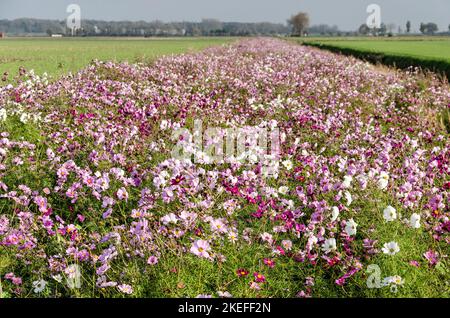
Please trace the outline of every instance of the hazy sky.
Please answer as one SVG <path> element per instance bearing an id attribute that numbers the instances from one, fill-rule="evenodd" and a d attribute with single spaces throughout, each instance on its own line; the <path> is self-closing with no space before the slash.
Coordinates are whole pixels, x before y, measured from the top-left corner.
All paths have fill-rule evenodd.
<path id="1" fill-rule="evenodd" d="M 417 30 L 420 22 L 436 22 L 441 30 L 447 30 L 450 20 L 450 0 L 444 0 L 329 0 L 0 0 L 0 19 L 10 19 L 25 17 L 63 19 L 67 18 L 66 8 L 68 4 L 75 3 L 81 6 L 82 18 L 105 20 L 142 20 L 149 21 L 157 19 L 164 21 L 198 21 L 204 18 L 216 18 L 223 21 L 254 22 L 268 21 L 284 23 L 291 14 L 298 11 L 305 11 L 310 13 L 312 24 L 324 23 L 337 25 L 344 30 L 353 30 L 366 21 L 367 16 L 366 9 L 367 5 L 374 3 L 381 5 L 382 21 L 386 23 L 395 23 L 403 27 L 408 19 L 413 22 L 413 30 Z"/>

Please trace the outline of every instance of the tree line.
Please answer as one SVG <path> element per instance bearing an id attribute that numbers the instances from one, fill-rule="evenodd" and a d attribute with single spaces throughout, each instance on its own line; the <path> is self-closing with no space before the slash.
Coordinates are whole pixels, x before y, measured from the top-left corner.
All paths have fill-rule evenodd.
<path id="1" fill-rule="evenodd" d="M 150 22 L 140 21 L 114 21 L 82 20 L 81 28 L 75 31 L 75 35 L 80 36 L 190 36 L 238 36 L 261 35 L 285 35 L 291 33 L 291 29 L 288 25 L 267 22 L 255 23 L 223 22 L 213 19 L 204 19 L 199 22 L 170 22 L 154 21 Z M 0 20 L 0 31 L 9 35 L 51 35 L 56 34 L 71 35 L 71 30 L 67 28 L 66 21 L 24 18 L 12 20 Z"/>
<path id="2" fill-rule="evenodd" d="M 358 34 L 365 35 L 373 35 L 378 36 L 393 35 L 394 33 L 403 34 L 411 34 L 412 29 L 412 25 L 410 21 L 407 21 L 404 29 L 400 25 L 398 26 L 392 23 L 388 24 L 381 23 L 380 27 L 371 29 L 366 24 L 362 24 L 358 30 Z M 420 25 L 419 30 L 422 34 L 427 35 L 434 35 L 438 33 L 439 29 L 437 24 L 432 22 L 425 23 L 423 21 Z M 441 34 L 450 34 L 450 24 L 448 30 L 444 30 L 439 33 Z"/>
<path id="3" fill-rule="evenodd" d="M 82 20 L 81 28 L 75 31 L 75 36 L 140 36 L 144 37 L 155 36 L 245 36 L 264 35 L 271 36 L 278 35 L 283 36 L 290 35 L 294 36 L 313 35 L 340 36 L 370 35 L 379 36 L 387 36 L 395 34 L 411 34 L 412 23 L 408 20 L 404 28 L 391 23 L 387 24 L 382 23 L 379 28 L 370 28 L 364 23 L 356 31 L 342 31 L 336 26 L 322 24 L 310 26 L 310 19 L 308 14 L 301 11 L 287 20 L 287 24 L 265 22 L 255 23 L 231 22 L 224 22 L 214 19 L 204 19 L 199 22 L 125 21 L 114 21 Z M 0 20 L 0 32 L 9 35 L 49 35 L 60 34 L 69 36 L 73 33 L 68 29 L 64 20 L 50 20 L 26 18 L 11 20 Z M 426 35 L 433 35 L 439 32 L 437 24 L 431 22 L 420 24 L 420 32 Z M 450 34 L 450 24 L 447 32 Z M 446 35 L 446 30 L 440 33 Z"/>

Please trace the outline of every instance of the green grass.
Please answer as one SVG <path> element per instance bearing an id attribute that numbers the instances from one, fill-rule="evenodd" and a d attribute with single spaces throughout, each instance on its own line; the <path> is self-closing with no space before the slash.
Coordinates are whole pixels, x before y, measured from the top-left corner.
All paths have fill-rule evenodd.
<path id="1" fill-rule="evenodd" d="M 446 75 L 450 80 L 450 37 L 404 37 L 382 38 L 352 37 L 354 38 L 307 38 L 297 39 L 298 42 L 307 45 L 317 47 L 335 52 L 354 56 L 376 64 L 378 63 L 400 68 L 417 67 Z"/>
<path id="2" fill-rule="evenodd" d="M 333 46 L 345 48 L 349 48 L 376 53 L 383 53 L 399 55 L 420 58 L 424 59 L 443 60 L 450 63 L 450 37 L 446 38 L 436 38 L 438 39 L 422 38 L 417 39 L 401 38 L 386 39 L 348 38 L 341 39 L 325 38 L 318 38 L 309 40 L 306 42 L 318 42 Z"/>
<path id="3" fill-rule="evenodd" d="M 46 73 L 54 78 L 70 72 L 74 73 L 86 66 L 94 59 L 109 61 L 147 62 L 159 56 L 200 50 L 210 46 L 218 45 L 232 41 L 232 38 L 152 38 L 148 39 L 124 38 L 65 38 L 61 39 L 45 38 L 7 38 L 0 40 L 0 76 L 6 72 L 10 73 L 9 80 L 17 74 L 19 67 L 23 67 L 27 70 L 33 69 L 39 75 Z"/>

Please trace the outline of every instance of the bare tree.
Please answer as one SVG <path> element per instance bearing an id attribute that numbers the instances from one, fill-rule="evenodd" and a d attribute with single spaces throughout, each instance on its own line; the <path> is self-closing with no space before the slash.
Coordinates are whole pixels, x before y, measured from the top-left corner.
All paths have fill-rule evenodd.
<path id="1" fill-rule="evenodd" d="M 294 15 L 288 20 L 288 24 L 292 26 L 292 34 L 296 36 L 303 36 L 309 25 L 309 16 L 307 13 L 303 12 L 299 12 L 298 14 Z"/>
<path id="2" fill-rule="evenodd" d="M 406 32 L 409 33 L 410 33 L 411 29 L 411 22 L 408 20 L 406 24 Z"/>

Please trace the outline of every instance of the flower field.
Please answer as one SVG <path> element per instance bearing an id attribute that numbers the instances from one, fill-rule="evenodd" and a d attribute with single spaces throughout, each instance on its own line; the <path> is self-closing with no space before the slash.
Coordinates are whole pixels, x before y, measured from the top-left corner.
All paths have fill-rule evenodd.
<path id="1" fill-rule="evenodd" d="M 436 76 L 378 68 L 358 60 L 275 39 L 248 39 L 228 45 L 209 48 L 200 52 L 160 58 L 150 65 L 95 62 L 75 75 L 53 82 L 23 70 L 20 82 L 0 88 L 0 295 L 9 297 L 450 297 L 449 245 L 450 241 L 450 149 L 449 134 L 450 90 L 448 84 Z M 191 132 L 200 118 L 204 127 L 220 127 L 218 135 L 202 137 L 203 144 L 214 145 L 232 128 L 257 127 L 279 132 L 280 150 L 277 156 L 259 154 L 256 161 L 230 156 L 216 163 L 189 137 L 172 135 L 181 128 Z M 188 152 L 190 158 L 174 158 L 173 149 L 177 145 Z M 269 175 L 263 167 L 268 164 L 272 169 Z M 244 153 L 253 156 L 252 146 Z"/>

